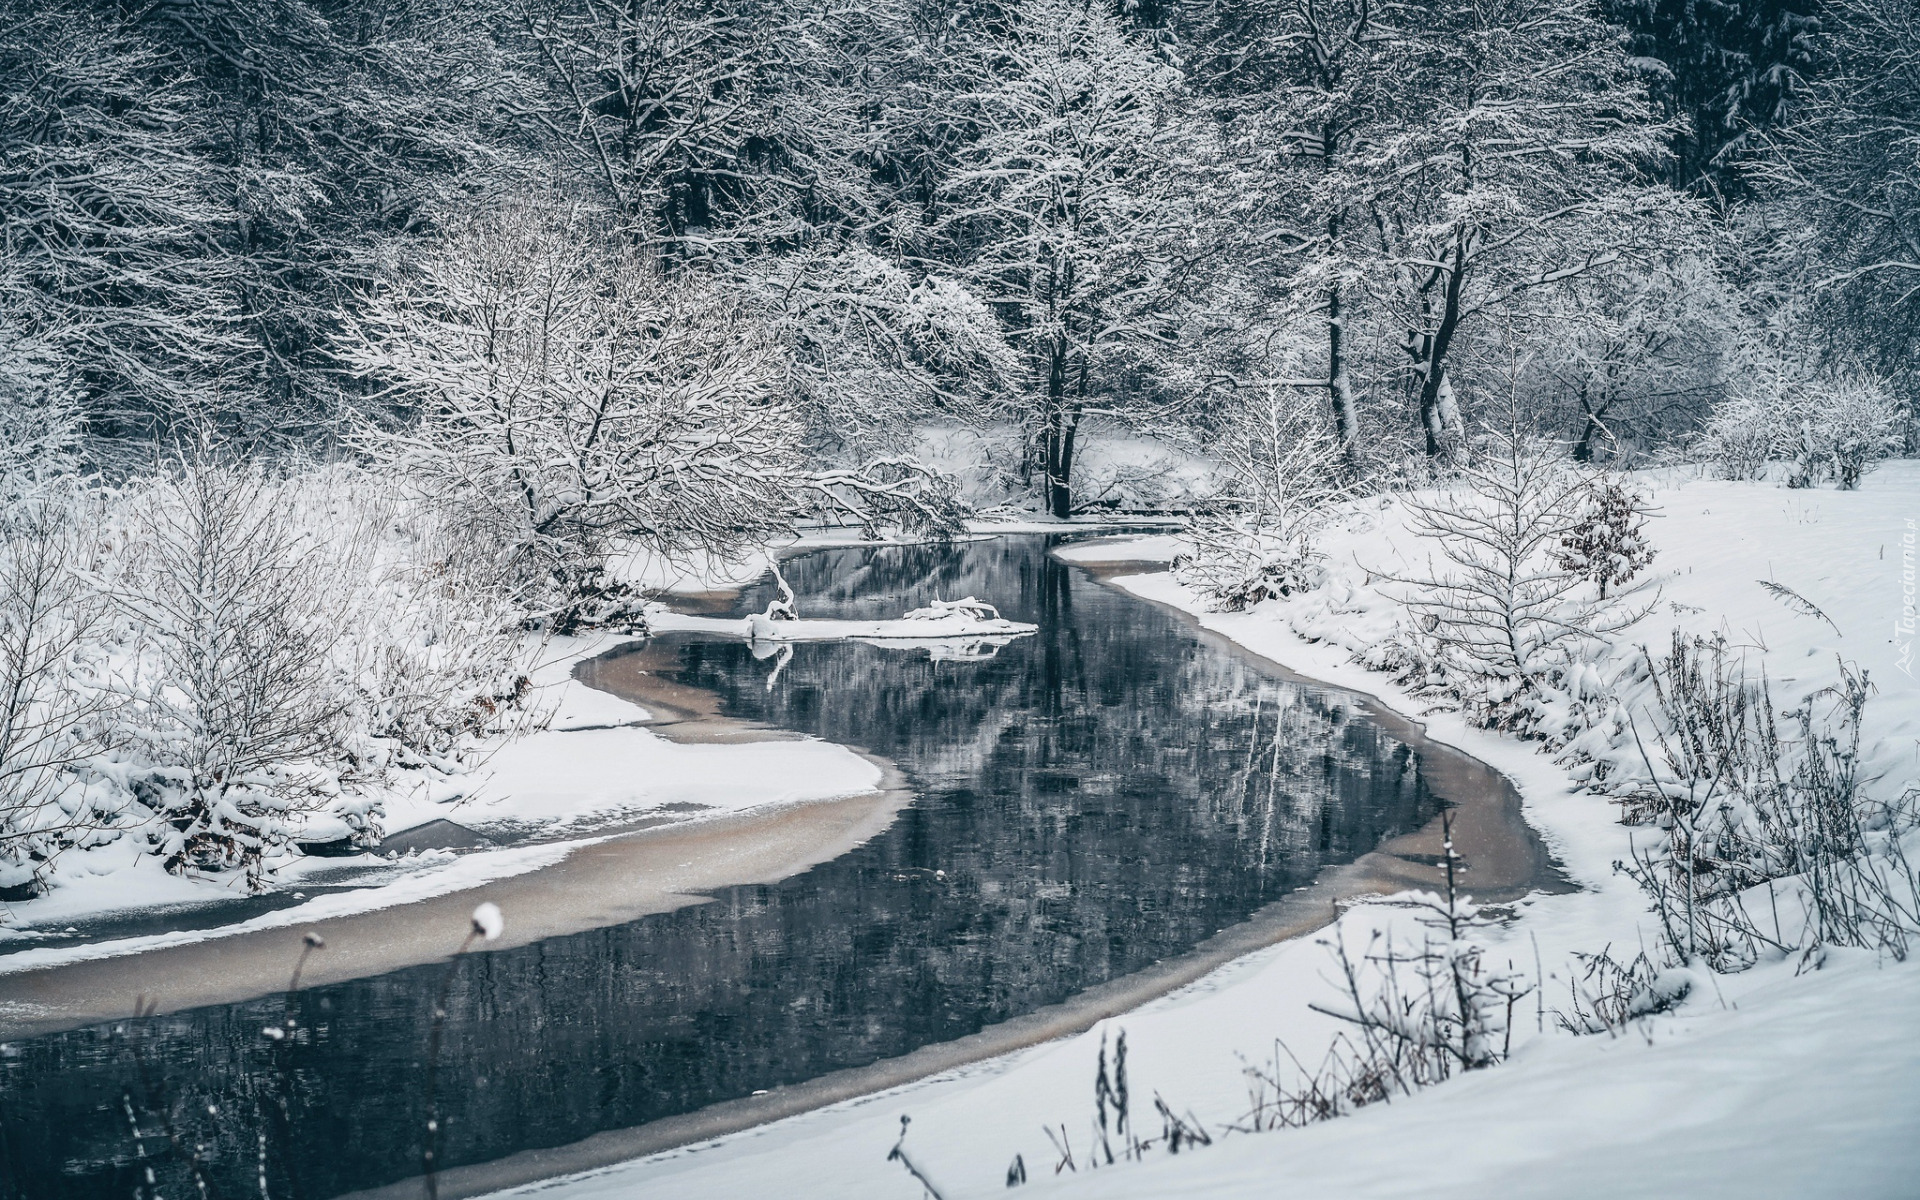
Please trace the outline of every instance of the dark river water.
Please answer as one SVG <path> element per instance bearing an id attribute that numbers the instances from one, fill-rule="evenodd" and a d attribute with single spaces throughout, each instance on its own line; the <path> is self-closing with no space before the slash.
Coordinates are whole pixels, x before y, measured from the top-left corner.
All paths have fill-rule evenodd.
<path id="1" fill-rule="evenodd" d="M 674 638 L 679 681 L 717 692 L 724 713 L 863 747 L 898 764 L 917 798 L 882 835 L 845 856 L 778 884 L 722 889 L 705 905 L 459 961 L 451 977 L 439 1075 L 445 1166 L 478 1162 L 650 1121 L 957 1038 L 1173 956 L 1434 812 L 1417 755 L 1372 724 L 1343 693 L 1284 681 L 1152 605 L 1127 597 L 1048 557 L 1049 537 L 1019 536 L 947 546 L 842 549 L 804 555 L 786 567 L 805 616 L 891 617 L 931 599 L 975 595 L 1041 631 L 1006 645 L 937 652 L 857 644 L 808 644 L 765 658 L 739 642 Z M 261 1036 L 286 1006 L 279 997 L 40 1037 L 0 1049 L 0 1198 L 133 1196 L 151 1167 L 166 1197 L 192 1195 L 182 1149 L 196 1146 L 216 1196 L 258 1195 L 263 1153 L 271 1195 L 322 1198 L 418 1175 L 431 1013 L 447 967 L 432 965 L 303 992 L 295 1002 L 303 1036 L 287 1043 Z M 764 586 L 742 597 L 738 612 L 765 604 Z"/>

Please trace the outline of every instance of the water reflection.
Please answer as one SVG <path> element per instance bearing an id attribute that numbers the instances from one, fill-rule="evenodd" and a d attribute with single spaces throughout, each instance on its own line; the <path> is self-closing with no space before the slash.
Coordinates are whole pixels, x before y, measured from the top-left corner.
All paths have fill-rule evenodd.
<path id="1" fill-rule="evenodd" d="M 953 1039 L 1173 955 L 1430 814 L 1417 757 L 1354 711 L 1343 695 L 1281 682 L 1150 606 L 1112 592 L 1048 558 L 1042 537 L 1017 537 L 957 546 L 838 550 L 807 556 L 786 570 L 807 616 L 883 618 L 938 599 L 975 594 L 1041 630 L 982 655 L 862 644 L 797 644 L 763 660 L 738 641 L 672 643 L 678 681 L 717 692 L 724 712 L 866 748 L 899 763 L 921 797 L 883 835 L 852 853 L 780 884 L 724 889 L 711 904 L 465 960 L 453 976 L 441 1082 L 448 1166 L 566 1142 Z M 0 1197 L 129 1195 L 152 1164 L 171 1194 L 190 1190 L 180 1149 L 196 1145 L 217 1194 L 253 1193 L 263 1134 L 274 1193 L 322 1197 L 415 1175 L 429 1013 L 445 967 L 431 966 L 306 992 L 294 1002 L 308 1036 L 290 1045 L 260 1036 L 285 1003 L 275 999 L 158 1017 L 131 1034 L 92 1028 L 15 1044 L 0 1061 Z M 738 611 L 758 610 L 767 597 L 755 589 Z"/>

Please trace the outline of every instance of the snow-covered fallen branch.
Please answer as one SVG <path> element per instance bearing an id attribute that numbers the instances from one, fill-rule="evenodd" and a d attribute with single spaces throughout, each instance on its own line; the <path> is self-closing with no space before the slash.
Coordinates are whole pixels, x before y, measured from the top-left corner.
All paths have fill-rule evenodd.
<path id="1" fill-rule="evenodd" d="M 915 610 L 898 619 L 884 620 L 819 619 L 809 618 L 784 620 L 757 613 L 744 618 L 714 618 L 675 613 L 657 605 L 648 612 L 648 627 L 655 632 L 699 632 L 763 642 L 833 641 L 854 639 L 885 642 L 924 642 L 929 640 L 1011 638 L 1029 635 L 1037 631 L 1035 625 L 1000 618 L 992 607 L 970 598 L 952 603 L 936 601 L 934 607 Z"/>

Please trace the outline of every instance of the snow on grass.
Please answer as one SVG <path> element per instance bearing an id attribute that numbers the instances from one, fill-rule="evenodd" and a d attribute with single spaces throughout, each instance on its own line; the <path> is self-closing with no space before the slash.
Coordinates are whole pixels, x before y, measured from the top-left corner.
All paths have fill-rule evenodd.
<path id="1" fill-rule="evenodd" d="M 1643 893 L 1612 868 L 1639 835 L 1541 746 L 1481 729 L 1431 695 L 1413 695 L 1355 660 L 1392 634 L 1404 611 L 1378 580 L 1425 564 L 1429 549 L 1408 533 L 1402 503 L 1377 497 L 1356 505 L 1323 539 L 1330 579 L 1321 589 L 1236 614 L 1213 613 L 1166 573 L 1116 580 L 1142 597 L 1194 611 L 1203 625 L 1306 675 L 1376 696 L 1514 779 L 1532 821 L 1582 891 L 1532 897 L 1486 937 L 1497 963 L 1544 974 L 1544 991 L 1521 1002 L 1509 1063 L 1309 1129 L 1226 1136 L 1212 1147 L 1090 1173 L 1094 1073 L 1102 1038 L 1127 1029 L 1133 1116 L 1143 1137 L 1159 1134 L 1153 1094 L 1217 1131 L 1247 1109 L 1240 1059 L 1267 1061 L 1279 1038 L 1305 1063 L 1317 1063 L 1339 1026 L 1309 1006 L 1335 999 L 1326 949 L 1307 938 L 1259 952 L 1096 1030 L 871 1097 L 568 1181 L 540 1193 L 572 1200 L 777 1194 L 790 1200 L 910 1197 L 919 1187 L 886 1155 L 911 1113 L 906 1150 L 948 1200 L 1001 1194 L 1016 1153 L 1035 1191 L 1085 1197 L 1485 1197 L 1911 1197 L 1920 1164 L 1920 964 L 1880 961 L 1862 951 L 1830 951 L 1818 971 L 1790 959 L 1726 977 L 1699 972 L 1693 994 L 1670 1014 L 1640 1019 L 1616 1037 L 1566 1035 L 1553 1022 L 1582 980 L 1574 954 L 1612 948 L 1623 960 L 1658 941 Z M 1689 634 L 1724 634 L 1770 675 L 1781 708 L 1839 680 L 1837 654 L 1868 668 L 1879 692 L 1867 706 L 1862 740 L 1870 792 L 1886 796 L 1915 780 L 1920 713 L 1902 619 L 1905 536 L 1920 515 L 1920 463 L 1889 463 L 1856 493 L 1789 491 L 1764 485 L 1651 477 L 1658 605 L 1590 663 L 1598 687 L 1629 704 L 1646 704 L 1641 645 L 1659 656 L 1676 627 Z M 1152 539 L 1069 548 L 1061 557 L 1088 561 L 1161 558 L 1170 548 Z M 1349 943 L 1409 919 L 1405 909 L 1363 903 L 1341 918 Z M 1759 580 L 1791 587 L 1828 619 L 1785 606 Z M 1054 1173 L 1059 1156 L 1043 1125 L 1073 1145 L 1079 1172 Z"/>

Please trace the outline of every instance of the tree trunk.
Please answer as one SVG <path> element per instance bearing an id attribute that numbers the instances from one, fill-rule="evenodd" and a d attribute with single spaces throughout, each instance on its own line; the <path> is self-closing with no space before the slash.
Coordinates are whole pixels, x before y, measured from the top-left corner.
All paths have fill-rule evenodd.
<path id="1" fill-rule="evenodd" d="M 1048 510 L 1058 519 L 1071 516 L 1070 478 L 1078 413 L 1069 411 L 1066 395 L 1067 348 L 1063 340 L 1057 340 L 1050 349 L 1046 414 L 1045 466 Z"/>
<path id="2" fill-rule="evenodd" d="M 1446 270 L 1439 323 L 1431 334 L 1417 334 L 1408 341 L 1423 374 L 1419 395 L 1419 410 L 1426 438 L 1426 452 L 1429 458 L 1440 459 L 1446 448 L 1446 419 L 1450 409 L 1456 425 L 1458 420 L 1445 370 L 1445 358 L 1458 327 L 1461 315 L 1460 300 L 1465 269 L 1463 233 L 1456 231 L 1453 266 Z"/>
<path id="3" fill-rule="evenodd" d="M 1340 289 L 1335 287 L 1328 289 L 1327 298 L 1329 311 L 1328 330 L 1329 364 L 1328 385 L 1338 444 L 1349 468 L 1356 468 L 1358 424 L 1349 366 L 1345 352 L 1345 320 Z"/>
<path id="4" fill-rule="evenodd" d="M 1064 519 L 1072 515 L 1071 494 L 1069 479 L 1074 454 L 1077 429 L 1077 414 L 1063 411 L 1056 414 L 1056 419 L 1049 431 L 1049 447 L 1048 492 L 1049 510 L 1053 516 Z"/>
<path id="5" fill-rule="evenodd" d="M 1581 434 L 1572 453 L 1573 460 L 1580 463 L 1592 462 L 1594 435 L 1601 430 L 1600 422 L 1587 393 L 1587 386 L 1583 383 L 1580 390 L 1579 398 L 1584 418 Z M 1602 589 L 1602 597 L 1604 600 L 1604 583 Z"/>

